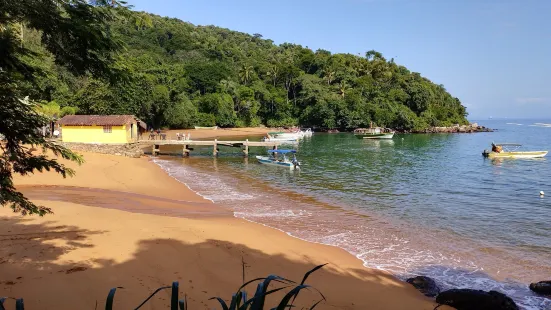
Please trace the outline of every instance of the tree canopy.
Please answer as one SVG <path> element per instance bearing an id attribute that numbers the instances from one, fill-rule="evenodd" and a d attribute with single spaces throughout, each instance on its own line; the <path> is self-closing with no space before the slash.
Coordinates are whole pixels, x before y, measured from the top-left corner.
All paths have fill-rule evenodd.
<path id="1" fill-rule="evenodd" d="M 125 51 L 117 57 L 106 55 L 91 60 L 88 74 L 77 75 L 91 56 L 81 57 L 82 61 L 70 66 L 56 64 L 73 50 L 60 50 L 61 56 L 53 56 L 41 52 L 42 68 L 46 73 L 37 83 L 41 86 L 30 93 L 40 99 L 57 102 L 61 107 L 70 106 L 85 114 L 135 114 L 151 126 L 181 128 L 196 125 L 230 127 L 255 126 L 262 124 L 270 126 L 288 126 L 297 125 L 344 129 L 368 126 L 372 122 L 382 126 L 405 130 L 423 129 L 429 126 L 446 126 L 466 123 L 466 110 L 459 100 L 450 95 L 442 85 L 438 85 L 371 49 L 362 56 L 347 54 L 333 54 L 324 50 L 313 51 L 306 47 L 288 43 L 276 45 L 258 33 L 251 35 L 213 26 L 195 26 L 177 19 L 157 16 L 142 12 L 129 12 L 122 17 L 108 20 L 111 38 L 126 45 Z M 113 83 L 109 77 L 92 77 L 89 73 L 103 70 L 100 58 L 114 61 L 114 67 L 126 77 Z M 46 40 L 39 40 L 40 36 L 31 34 L 22 42 L 36 47 L 38 52 L 55 45 Z M 114 43 L 104 43 L 107 49 Z"/>
<path id="2" fill-rule="evenodd" d="M 13 173 L 24 175 L 37 171 L 52 170 L 64 176 L 71 175 L 75 172 L 49 156 L 48 152 L 62 158 L 82 163 L 82 158 L 64 147 L 47 139 L 40 133 L 39 129 L 50 122 L 53 117 L 76 112 L 76 108 L 70 105 L 70 101 L 62 101 L 62 106 L 53 101 L 58 98 L 64 100 L 63 94 L 70 92 L 71 81 L 80 81 L 84 78 L 96 78 L 112 81 L 119 75 L 115 63 L 116 52 L 124 45 L 118 41 L 111 30 L 111 26 L 118 15 L 126 10 L 115 1 L 96 1 L 93 5 L 84 0 L 19 0 L 0 2 L 0 139 L 0 206 L 10 205 L 13 210 L 25 214 L 36 214 L 43 215 L 52 211 L 47 207 L 37 206 L 17 191 L 13 183 Z M 45 104 L 39 104 L 38 100 L 46 100 Z"/>

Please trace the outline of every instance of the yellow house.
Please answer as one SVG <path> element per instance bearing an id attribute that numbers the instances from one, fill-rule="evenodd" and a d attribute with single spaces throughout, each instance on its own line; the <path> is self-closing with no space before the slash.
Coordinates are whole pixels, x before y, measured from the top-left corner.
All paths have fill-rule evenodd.
<path id="1" fill-rule="evenodd" d="M 61 138 L 63 142 L 78 143 L 111 144 L 124 144 L 138 141 L 140 134 L 146 130 L 146 124 L 132 115 L 68 115 L 57 121 L 61 128 Z"/>

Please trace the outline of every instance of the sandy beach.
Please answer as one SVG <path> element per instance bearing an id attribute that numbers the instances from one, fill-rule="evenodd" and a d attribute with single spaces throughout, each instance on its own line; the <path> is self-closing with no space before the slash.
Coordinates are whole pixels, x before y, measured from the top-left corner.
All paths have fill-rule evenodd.
<path id="1" fill-rule="evenodd" d="M 75 168 L 77 176 L 67 179 L 50 172 L 16 178 L 16 185 L 35 202 L 52 208 L 55 213 L 44 217 L 21 217 L 7 208 L 0 209 L 0 296 L 23 298 L 28 309 L 94 309 L 96 302 L 101 309 L 110 288 L 119 286 L 115 300 L 115 309 L 133 309 L 159 287 L 179 280 L 181 296 L 187 295 L 190 309 L 206 309 L 219 308 L 216 302 L 208 298 L 219 296 L 228 301 L 242 282 L 242 261 L 246 262 L 245 275 L 246 280 L 273 274 L 300 281 L 304 273 L 318 264 L 329 263 L 326 267 L 312 275 L 308 282 L 322 292 L 328 300 L 316 309 L 432 309 L 437 305 L 405 283 L 384 272 L 365 268 L 358 259 L 341 249 L 299 240 L 277 230 L 236 218 L 228 211 L 205 200 L 165 173 L 145 156 L 138 159 L 87 153 L 83 156 L 87 162 L 81 166 L 69 165 Z M 143 309 L 169 309 L 170 293 L 167 289 L 154 297 Z M 300 295 L 298 305 L 305 306 L 319 299 L 319 295 L 312 291 Z M 254 292 L 255 286 L 249 286 L 250 295 Z M 13 301 L 7 301 L 6 305 L 13 308 Z"/>

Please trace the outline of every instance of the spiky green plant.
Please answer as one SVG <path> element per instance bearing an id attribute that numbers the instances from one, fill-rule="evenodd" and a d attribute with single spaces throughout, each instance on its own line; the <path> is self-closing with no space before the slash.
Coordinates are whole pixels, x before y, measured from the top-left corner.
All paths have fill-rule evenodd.
<path id="1" fill-rule="evenodd" d="M 24 306 L 23 299 L 15 299 L 16 301 L 15 309 L 18 310 L 24 310 Z M 7 299 L 13 299 L 15 298 L 1 297 L 0 300 L 0 310 L 5 310 L 4 303 Z"/>
<path id="2" fill-rule="evenodd" d="M 220 304 L 223 310 L 262 310 L 266 309 L 277 310 L 284 310 L 294 308 L 294 302 L 302 290 L 311 288 L 317 291 L 322 298 L 308 309 L 313 310 L 317 305 L 326 300 L 321 292 L 305 283 L 309 276 L 327 264 L 317 266 L 306 273 L 303 278 L 300 284 L 288 279 L 275 275 L 271 275 L 264 278 L 257 278 L 249 281 L 243 284 L 232 297 L 229 306 L 221 297 L 214 297 L 209 300 L 217 300 Z M 185 295 L 183 299 L 179 299 L 179 283 L 176 281 L 170 286 L 161 287 L 156 290 L 138 306 L 134 310 L 138 310 L 148 302 L 153 297 L 158 293 L 166 289 L 171 289 L 171 310 L 187 310 L 187 299 Z M 292 287 L 285 295 L 275 306 L 266 307 L 266 297 L 271 294 Z M 115 287 L 110 290 L 107 297 L 105 305 L 105 310 L 113 310 L 114 299 L 116 291 L 123 287 Z M 250 299 L 247 299 L 246 287 L 254 282 L 258 282 L 254 296 Z M 16 310 L 24 310 L 23 299 L 16 299 Z M 269 290 L 270 283 L 277 282 L 285 286 Z M 0 310 L 5 310 L 4 303 L 7 299 L 14 299 L 10 298 L 4 297 L 0 299 Z"/>
<path id="3" fill-rule="evenodd" d="M 309 309 L 312 310 L 320 303 L 325 300 L 323 294 L 305 283 L 308 277 L 314 272 L 326 265 L 317 266 L 305 274 L 300 284 L 288 279 L 273 275 L 263 278 L 257 278 L 249 281 L 243 284 L 232 297 L 229 306 L 221 297 L 214 297 L 209 300 L 217 300 L 220 304 L 223 310 L 262 310 L 266 309 L 279 310 L 284 310 L 292 308 L 295 300 L 303 289 L 307 289 L 311 288 L 317 291 L 320 295 L 321 299 L 312 305 Z M 172 286 L 168 286 L 159 288 L 154 292 L 138 306 L 134 310 L 138 310 L 160 291 L 167 289 L 172 289 L 171 300 L 171 310 L 187 310 L 187 302 L 186 297 L 179 299 L 179 282 L 173 282 Z M 278 303 L 276 306 L 266 307 L 266 297 L 271 294 L 292 287 Z M 111 289 L 106 300 L 105 310 L 113 310 L 114 299 L 116 290 L 121 287 Z M 247 299 L 246 287 L 255 282 L 259 282 L 254 295 L 251 299 Z M 270 290 L 268 289 L 271 282 L 277 282 L 283 284 L 283 287 L 275 288 Z M 0 306 L 4 302 L 0 299 Z M 5 310 L 1 306 L 0 310 Z"/>
<path id="4" fill-rule="evenodd" d="M 222 299 L 219 297 L 214 297 L 210 300 L 216 299 L 220 304 L 223 310 L 261 310 L 265 309 L 266 297 L 271 294 L 288 288 L 292 288 L 279 302 L 277 305 L 266 308 L 268 309 L 283 310 L 292 308 L 295 300 L 303 289 L 313 288 L 305 283 L 308 277 L 314 272 L 326 265 L 326 264 L 316 266 L 316 267 L 306 273 L 303 278 L 300 284 L 297 285 L 296 282 L 275 275 L 271 275 L 265 278 L 259 278 L 251 280 L 243 284 L 232 297 L 231 301 L 229 305 Z M 259 282 L 254 295 L 251 299 L 247 300 L 247 295 L 245 290 L 245 287 L 255 282 Z M 269 290 L 267 289 L 272 281 L 274 282 L 278 282 L 286 286 Z M 319 301 L 312 305 L 309 309 L 313 309 L 320 303 L 326 300 L 322 293 L 318 291 L 321 297 Z"/>

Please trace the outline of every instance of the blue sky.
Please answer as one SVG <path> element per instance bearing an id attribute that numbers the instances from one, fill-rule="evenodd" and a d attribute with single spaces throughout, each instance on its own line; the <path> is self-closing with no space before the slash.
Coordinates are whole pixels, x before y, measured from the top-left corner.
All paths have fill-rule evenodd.
<path id="1" fill-rule="evenodd" d="M 300 44 L 315 50 L 321 47 L 334 53 L 341 52 L 357 54 L 373 49 L 382 52 L 387 59 L 394 57 L 395 61 L 445 87 L 465 104 L 470 114 L 469 119 L 486 119 L 490 116 L 514 118 L 551 118 L 551 18 L 551 0 L 316 0 L 255 0 L 127 0 L 136 9 L 164 16 L 174 17 L 199 25 L 213 25 L 249 33 L 259 33 L 279 44 L 285 42 Z"/>

